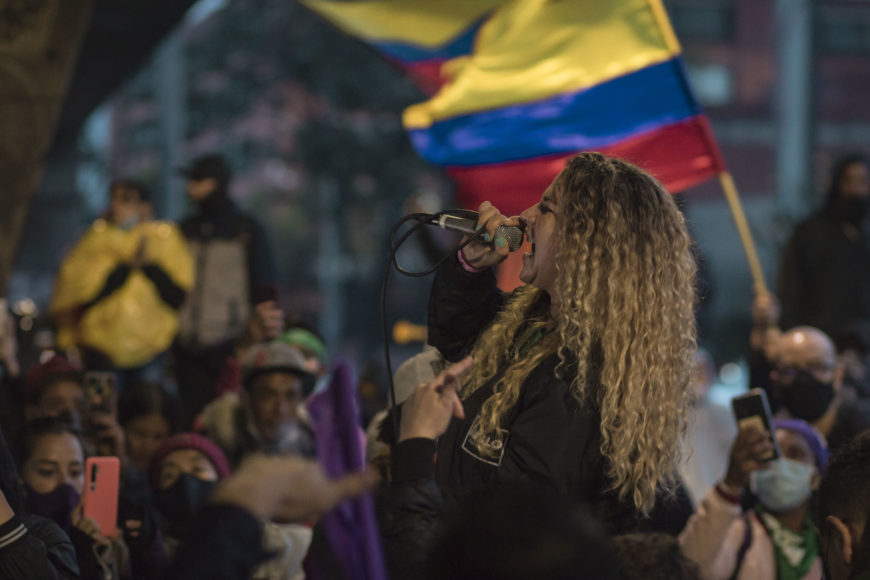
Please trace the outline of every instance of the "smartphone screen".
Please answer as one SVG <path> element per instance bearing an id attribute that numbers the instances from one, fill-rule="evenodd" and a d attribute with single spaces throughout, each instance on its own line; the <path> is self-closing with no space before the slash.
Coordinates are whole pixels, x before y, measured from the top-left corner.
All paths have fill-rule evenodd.
<path id="1" fill-rule="evenodd" d="M 772 417 L 766 393 L 760 389 L 752 389 L 746 394 L 736 397 L 732 401 L 732 407 L 739 429 L 752 426 L 767 434 L 773 445 L 771 453 L 766 457 L 760 458 L 767 462 L 779 458 L 779 451 L 777 442 L 772 429 Z"/>
<path id="2" fill-rule="evenodd" d="M 85 482 L 83 502 L 83 514 L 96 522 L 104 536 L 112 537 L 116 534 L 117 526 L 118 502 L 120 479 L 120 460 L 116 457 L 91 457 L 86 460 L 85 471 Z"/>

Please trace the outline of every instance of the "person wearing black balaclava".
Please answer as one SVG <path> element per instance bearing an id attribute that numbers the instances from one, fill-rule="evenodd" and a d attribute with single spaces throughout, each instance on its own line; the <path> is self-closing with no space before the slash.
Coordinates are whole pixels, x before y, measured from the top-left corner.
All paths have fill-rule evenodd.
<path id="1" fill-rule="evenodd" d="M 859 433 L 870 428 L 870 409 L 865 402 L 856 398 L 853 394 L 842 388 L 843 371 L 837 360 L 833 342 L 825 333 L 814 327 L 798 327 L 785 332 L 779 340 L 776 350 L 776 360 L 770 376 L 772 390 L 780 405 L 777 414 L 801 419 L 811 424 L 825 436 L 830 449 L 834 450 Z"/>
<path id="2" fill-rule="evenodd" d="M 195 212 L 179 224 L 194 258 L 195 270 L 194 284 L 180 313 L 179 333 L 173 349 L 176 379 L 187 425 L 191 425 L 198 412 L 215 397 L 218 377 L 227 357 L 232 354 L 235 340 L 241 335 L 256 304 L 274 299 L 276 275 L 272 250 L 265 230 L 252 216 L 240 210 L 230 198 L 229 189 L 232 173 L 229 163 L 222 155 L 205 155 L 194 160 L 180 172 L 187 179 L 186 190 Z"/>
<path id="3" fill-rule="evenodd" d="M 226 457 L 217 445 L 204 436 L 194 433 L 180 433 L 167 438 L 153 455 L 149 471 L 154 497 L 154 504 L 163 519 L 163 535 L 168 555 L 172 556 L 180 539 L 185 536 L 194 518 L 220 480 L 228 476 L 230 471 Z"/>
<path id="4" fill-rule="evenodd" d="M 870 224 L 870 166 L 865 156 L 853 155 L 840 159 L 833 171 L 830 188 L 823 207 L 796 227 L 782 256 L 776 292 L 782 306 L 782 328 L 788 328 L 799 325 L 811 325 L 828 334 L 840 346 L 843 335 L 854 333 L 857 328 L 870 340 Z"/>

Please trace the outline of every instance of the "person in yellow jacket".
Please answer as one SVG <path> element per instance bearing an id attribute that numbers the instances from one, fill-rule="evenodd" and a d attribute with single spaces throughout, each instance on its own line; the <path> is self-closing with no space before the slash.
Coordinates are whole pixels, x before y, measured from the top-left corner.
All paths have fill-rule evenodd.
<path id="1" fill-rule="evenodd" d="M 116 370 L 120 386 L 135 380 L 157 381 L 163 377 L 164 355 L 178 331 L 178 311 L 193 283 L 193 263 L 184 238 L 176 225 L 170 222 L 153 220 L 150 197 L 145 186 L 131 180 L 117 180 L 110 186 L 110 205 L 104 217 L 96 220 L 62 262 L 55 284 L 51 310 L 58 326 L 58 343 L 63 349 L 78 348 L 88 370 Z"/>

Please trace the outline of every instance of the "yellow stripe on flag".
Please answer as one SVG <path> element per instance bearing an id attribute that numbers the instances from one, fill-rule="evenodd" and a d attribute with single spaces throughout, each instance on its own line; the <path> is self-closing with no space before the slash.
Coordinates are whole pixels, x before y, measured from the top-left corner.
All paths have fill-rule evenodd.
<path id="1" fill-rule="evenodd" d="M 438 47 L 458 35 L 479 18 L 505 2 L 507 0 L 377 0 L 356 2 L 321 0 L 301 0 L 302 4 L 326 18 L 348 34 L 373 42 L 405 42 L 430 48 Z"/>
<path id="2" fill-rule="evenodd" d="M 404 114 L 404 123 L 407 129 L 425 128 L 436 122 L 456 116 L 539 100 L 587 88 L 677 56 L 680 48 L 669 26 L 664 31 L 660 23 L 668 21 L 659 0 L 514 0 L 495 11 L 478 33 L 473 53 L 458 66 L 452 81 L 430 100 L 407 108 Z"/>

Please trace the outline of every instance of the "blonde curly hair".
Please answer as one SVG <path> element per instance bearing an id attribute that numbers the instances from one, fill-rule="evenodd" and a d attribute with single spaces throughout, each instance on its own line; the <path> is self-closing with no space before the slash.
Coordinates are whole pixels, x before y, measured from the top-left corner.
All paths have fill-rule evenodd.
<path id="1" fill-rule="evenodd" d="M 695 264 L 684 220 L 670 194 L 650 175 L 630 163 L 595 153 L 583 153 L 571 158 L 553 184 L 558 203 L 557 250 L 554 258 L 559 309 L 551 316 L 546 293 L 529 285 L 519 289 L 476 343 L 472 353 L 475 364 L 460 393 L 464 399 L 495 377 L 494 391 L 481 408 L 479 429 L 484 436 L 499 431 L 504 414 L 516 404 L 525 378 L 547 357 L 558 352 L 557 375 L 568 381 L 579 404 L 591 404 L 600 410 L 601 451 L 606 461 L 611 490 L 646 514 L 652 509 L 658 488 L 672 489 L 678 454 L 678 438 L 684 429 L 690 399 L 688 388 L 692 357 L 695 350 L 694 291 Z M 496 376 L 505 361 L 510 361 L 502 374 Z M 479 444 L 481 454 L 489 450 Z"/>

